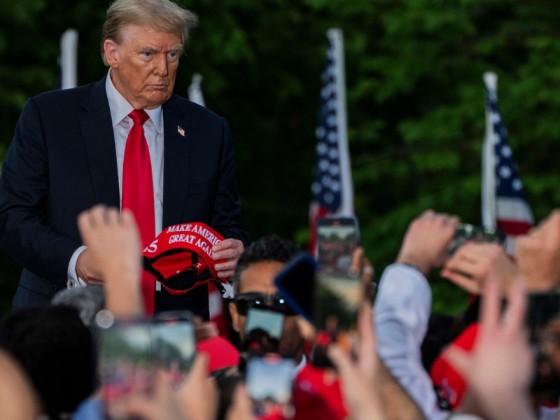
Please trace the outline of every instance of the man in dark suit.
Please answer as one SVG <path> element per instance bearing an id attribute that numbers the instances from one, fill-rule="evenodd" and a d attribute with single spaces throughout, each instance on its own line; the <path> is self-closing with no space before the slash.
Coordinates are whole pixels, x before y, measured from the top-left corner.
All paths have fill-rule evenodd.
<path id="1" fill-rule="evenodd" d="M 116 0 L 108 10 L 102 37 L 103 60 L 109 67 L 108 75 L 99 82 L 73 89 L 42 94 L 28 100 L 18 121 L 12 143 L 2 169 L 0 184 L 0 246 L 24 268 L 12 305 L 16 307 L 47 303 L 58 290 L 68 286 L 103 284 L 103 279 L 89 260 L 87 248 L 82 246 L 76 223 L 78 213 L 99 203 L 118 208 L 125 207 L 123 200 L 123 171 L 127 170 L 126 147 L 134 124 L 131 111 L 147 114 L 142 133 L 149 150 L 148 170 L 151 174 L 153 190 L 147 205 L 134 212 L 137 220 L 146 214 L 153 214 L 149 234 L 142 235 L 143 245 L 147 244 L 166 226 L 192 221 L 206 223 L 227 238 L 214 248 L 214 258 L 227 260 L 216 266 L 219 277 L 231 277 L 237 259 L 248 240 L 248 235 L 239 224 L 240 208 L 232 140 L 225 120 L 210 111 L 173 94 L 176 71 L 190 29 L 196 25 L 197 17 L 169 0 Z M 147 311 L 160 310 L 186 308 L 208 318 L 207 289 L 200 287 L 181 297 L 169 295 L 152 284 L 156 289 L 155 298 L 145 293 Z"/>

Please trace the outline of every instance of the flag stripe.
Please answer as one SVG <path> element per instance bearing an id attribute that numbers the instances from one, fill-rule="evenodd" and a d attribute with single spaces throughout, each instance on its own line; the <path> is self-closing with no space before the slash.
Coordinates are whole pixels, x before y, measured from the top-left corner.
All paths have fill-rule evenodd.
<path id="1" fill-rule="evenodd" d="M 532 220 L 532 214 L 530 209 L 525 200 L 515 198 L 499 197 L 497 200 L 497 212 L 499 215 L 499 220 L 507 219 L 514 220 L 524 221 L 530 225 Z"/>
<path id="2" fill-rule="evenodd" d="M 531 228 L 531 224 L 526 222 L 522 222 L 514 220 L 501 219 L 498 223 L 498 228 L 502 229 L 504 232 L 508 232 L 509 236 L 517 236 L 522 235 L 528 232 Z"/>

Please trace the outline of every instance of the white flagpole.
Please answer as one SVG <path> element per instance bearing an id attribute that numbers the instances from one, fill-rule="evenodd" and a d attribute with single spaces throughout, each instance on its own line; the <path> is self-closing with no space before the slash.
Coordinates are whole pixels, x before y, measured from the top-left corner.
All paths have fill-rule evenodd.
<path id="1" fill-rule="evenodd" d="M 205 104 L 201 88 L 202 77 L 199 73 L 195 73 L 192 78 L 191 84 L 188 88 L 188 95 L 190 101 L 202 106 L 205 106 Z"/>
<path id="2" fill-rule="evenodd" d="M 60 59 L 61 77 L 61 89 L 65 89 L 72 88 L 77 86 L 77 57 L 78 35 L 78 31 L 74 29 L 67 29 L 61 37 L 60 45 L 61 55 Z"/>
<path id="3" fill-rule="evenodd" d="M 492 229 L 496 229 L 496 185 L 494 148 L 496 135 L 494 131 L 491 113 L 486 106 L 486 130 L 484 139 L 482 165 L 483 170 L 482 175 L 482 223 L 485 228 Z M 483 78 L 486 88 L 490 95 L 497 95 L 497 75 L 492 72 L 485 72 Z"/>
<path id="4" fill-rule="evenodd" d="M 347 129 L 346 97 L 344 43 L 342 31 L 337 28 L 333 28 L 327 31 L 327 36 L 334 45 L 336 78 L 337 116 L 338 141 L 340 161 L 342 197 L 341 205 L 339 209 L 336 213 L 337 216 L 354 216 L 353 194 L 353 190 L 349 152 Z"/>

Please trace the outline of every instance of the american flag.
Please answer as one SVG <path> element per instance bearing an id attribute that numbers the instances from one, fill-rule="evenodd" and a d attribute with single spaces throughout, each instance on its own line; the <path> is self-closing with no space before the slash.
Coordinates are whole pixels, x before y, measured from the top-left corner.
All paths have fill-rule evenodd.
<path id="1" fill-rule="evenodd" d="M 495 74 L 488 72 L 483 77 L 487 92 L 487 101 L 486 105 L 487 123 L 484 149 L 483 154 L 483 198 L 482 202 L 483 224 L 489 228 L 499 228 L 506 233 L 508 240 L 507 246 L 508 252 L 513 253 L 515 237 L 527 232 L 533 224 L 533 216 L 530 208 L 526 200 L 518 169 L 508 142 L 507 130 L 503 124 L 498 108 L 497 97 L 497 78 Z"/>
<path id="2" fill-rule="evenodd" d="M 327 58 L 326 67 L 322 76 L 322 85 L 318 127 L 316 131 L 316 175 L 312 187 L 312 202 L 310 208 L 310 250 L 315 251 L 315 226 L 317 217 L 330 216 L 353 216 L 353 194 L 347 136 L 346 107 L 344 70 L 343 37 L 341 30 L 337 29 L 330 29 L 327 34 L 328 38 Z"/>

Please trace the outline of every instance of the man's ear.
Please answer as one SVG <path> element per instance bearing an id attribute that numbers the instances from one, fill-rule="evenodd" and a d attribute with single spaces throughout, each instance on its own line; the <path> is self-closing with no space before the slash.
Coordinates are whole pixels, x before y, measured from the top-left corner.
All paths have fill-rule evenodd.
<path id="1" fill-rule="evenodd" d="M 114 41 L 110 39 L 106 39 L 103 43 L 103 55 L 107 65 L 113 68 L 117 68 L 119 63 L 119 48 L 118 44 Z"/>
<path id="2" fill-rule="evenodd" d="M 236 306 L 233 302 L 229 302 L 229 311 L 231 316 L 232 324 L 233 329 L 238 333 L 240 333 L 239 316 Z"/>

